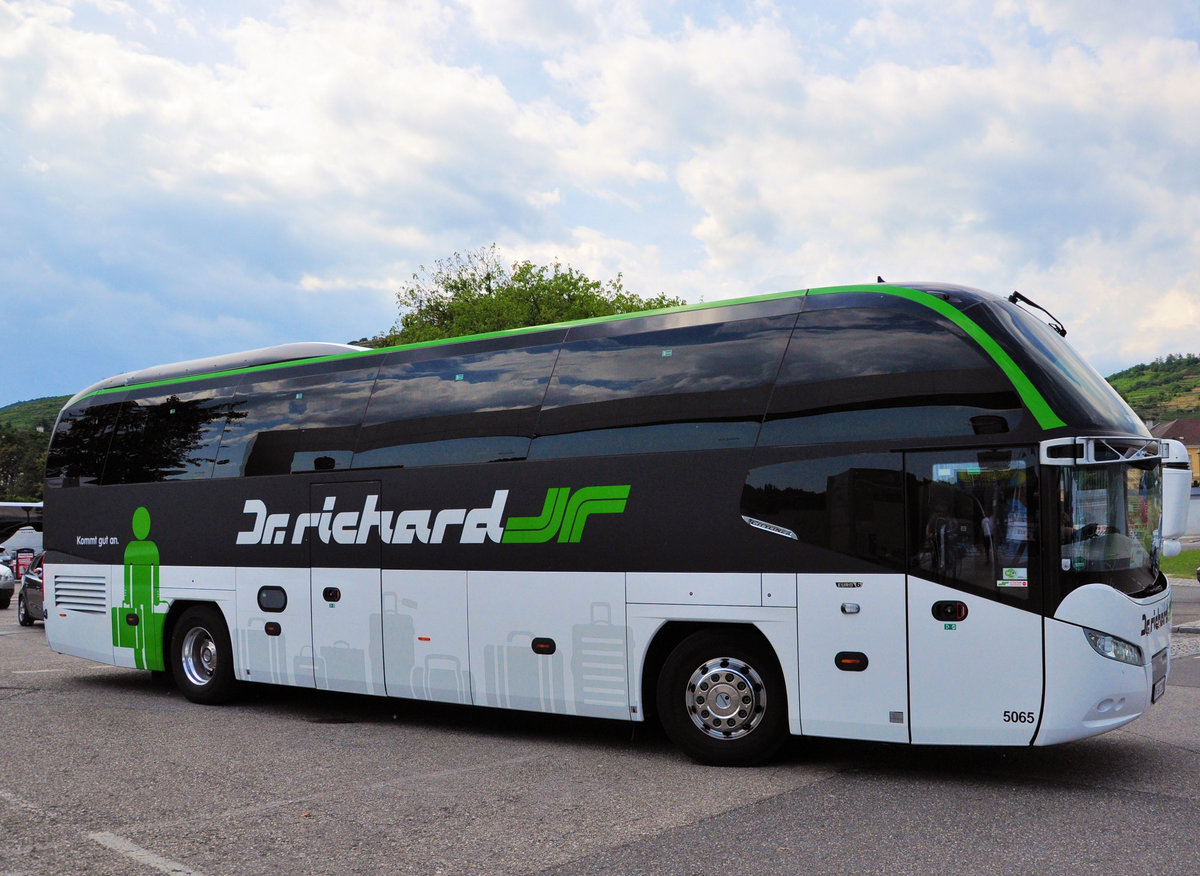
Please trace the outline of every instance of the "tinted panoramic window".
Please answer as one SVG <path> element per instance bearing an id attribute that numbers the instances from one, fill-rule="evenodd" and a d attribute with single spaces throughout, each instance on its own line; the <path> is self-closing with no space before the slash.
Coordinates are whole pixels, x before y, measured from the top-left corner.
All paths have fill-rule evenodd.
<path id="1" fill-rule="evenodd" d="M 904 497 L 900 454 L 863 454 L 791 461 L 754 469 L 749 473 L 743 491 L 741 506 L 744 523 L 795 543 L 799 554 L 814 546 L 839 555 L 854 557 L 888 569 L 903 570 L 905 563 Z"/>
<path id="2" fill-rule="evenodd" d="M 48 487 L 89 485 L 100 483 L 124 393 L 113 393 L 86 399 L 61 414 L 48 450 L 46 477 Z"/>
<path id="3" fill-rule="evenodd" d="M 801 314 L 788 347 L 760 440 L 761 445 L 811 444 L 840 441 L 995 434 L 1014 430 L 1022 415 L 1019 398 L 997 365 L 958 327 L 924 307 L 896 298 L 885 297 L 883 306 L 828 307 L 825 300 Z"/>
<path id="4" fill-rule="evenodd" d="M 132 397 L 122 403 L 102 480 L 107 484 L 146 482 L 211 477 L 219 444 L 228 419 L 241 416 L 232 410 L 232 386 L 200 390 L 179 391 Z"/>
<path id="5" fill-rule="evenodd" d="M 582 455 L 737 447 L 753 445 L 795 316 L 785 315 L 666 328 L 657 318 L 586 326 L 569 334 L 558 359 L 537 426 L 538 435 L 530 455 L 541 458 Z"/>
<path id="6" fill-rule="evenodd" d="M 390 354 L 380 371 L 353 462 L 355 468 L 401 466 L 405 467 L 521 459 L 525 457 L 564 331 L 495 339 L 454 346 L 454 355 L 447 355 L 448 347 L 403 350 Z"/>
<path id="7" fill-rule="evenodd" d="M 268 370 L 246 374 L 236 392 L 217 456 L 215 477 L 249 476 L 349 468 L 358 431 L 378 367 L 378 359 L 350 360 L 297 369 Z"/>

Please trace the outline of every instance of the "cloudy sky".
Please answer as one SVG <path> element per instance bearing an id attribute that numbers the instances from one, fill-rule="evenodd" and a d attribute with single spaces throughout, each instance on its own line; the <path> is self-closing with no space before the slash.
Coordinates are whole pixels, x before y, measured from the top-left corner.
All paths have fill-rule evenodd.
<path id="1" fill-rule="evenodd" d="M 1105 374 L 1173 352 L 1200 352 L 1200 9 L 1194 0 L 746 0 L 351 0 L 196 2 L 177 0 L 0 1 L 0 325 L 5 333 L 0 403 L 74 392 L 100 378 L 149 365 L 297 340 L 346 341 L 386 329 L 397 317 L 394 293 L 424 263 L 495 242 L 506 259 L 567 263 L 602 281 L 621 273 L 628 289 L 702 300 L 884 278 L 954 281 L 1002 293 L 1020 289 L 1065 321 L 1071 341 Z"/>

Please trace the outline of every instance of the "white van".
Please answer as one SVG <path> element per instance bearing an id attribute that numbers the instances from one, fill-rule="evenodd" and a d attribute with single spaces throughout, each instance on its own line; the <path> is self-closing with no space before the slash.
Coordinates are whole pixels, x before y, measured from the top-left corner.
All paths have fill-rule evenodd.
<path id="1" fill-rule="evenodd" d="M 6 541 L 0 544 L 0 549 L 11 554 L 23 549 L 31 549 L 36 553 L 40 553 L 43 549 L 43 533 L 27 526 L 18 530 Z"/>

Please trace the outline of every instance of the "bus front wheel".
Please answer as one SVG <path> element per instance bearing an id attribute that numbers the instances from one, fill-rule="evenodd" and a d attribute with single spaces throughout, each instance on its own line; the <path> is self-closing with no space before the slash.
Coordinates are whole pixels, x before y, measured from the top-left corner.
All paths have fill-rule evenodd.
<path id="1" fill-rule="evenodd" d="M 171 670 L 177 686 L 190 701 L 203 704 L 218 704 L 228 701 L 232 697 L 236 684 L 233 672 L 233 657 L 227 625 L 217 607 L 202 605 L 189 608 L 180 616 L 173 630 L 171 640 Z"/>
<path id="2" fill-rule="evenodd" d="M 656 696 L 659 718 L 668 737 L 689 756 L 702 763 L 721 766 L 747 766 L 761 763 L 777 753 L 789 734 L 783 677 L 770 649 L 735 632 L 707 629 L 689 635 L 669 654 L 660 673 Z"/>

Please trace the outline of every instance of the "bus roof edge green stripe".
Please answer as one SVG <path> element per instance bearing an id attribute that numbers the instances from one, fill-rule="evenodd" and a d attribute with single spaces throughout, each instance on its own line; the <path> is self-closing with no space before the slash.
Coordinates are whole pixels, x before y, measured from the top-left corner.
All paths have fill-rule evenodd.
<path id="1" fill-rule="evenodd" d="M 85 398 L 134 389 L 147 389 L 246 373 L 262 372 L 300 364 L 316 364 L 369 355 L 380 355 L 399 350 L 424 348 L 453 343 L 484 340 L 621 320 L 643 316 L 685 312 L 798 297 L 808 294 L 869 293 L 894 295 L 930 308 L 954 322 L 979 344 L 1004 372 L 1043 430 L 1067 425 L 1051 408 L 1039 391 L 1005 351 L 979 325 L 936 295 L 907 287 L 872 284 L 856 284 L 815 289 L 802 289 L 747 297 L 625 313 L 418 342 L 388 347 L 258 365 L 105 388 L 89 394 Z"/>
<path id="2" fill-rule="evenodd" d="M 870 292 L 893 295 L 904 298 L 931 309 L 951 320 L 981 346 L 1006 375 L 1027 407 L 1044 430 L 1061 427 L 1067 425 L 1056 413 L 1028 377 L 995 340 L 970 318 L 938 296 L 921 290 L 894 286 L 864 285 L 860 286 L 810 290 L 810 294 L 816 295 L 843 292 Z"/>
<path id="3" fill-rule="evenodd" d="M 477 334 L 435 339 L 379 348 L 368 348 L 357 351 L 229 369 L 104 388 L 90 393 L 78 400 L 133 389 L 143 389 L 239 374 L 265 371 L 302 364 L 309 364 L 340 360 L 370 355 L 379 355 L 400 350 L 417 349 L 453 343 L 483 340 L 621 320 L 644 316 L 705 310 L 720 307 L 805 296 L 807 290 L 801 289 L 786 292 L 768 293 L 762 295 L 616 314 L 487 332 Z"/>

